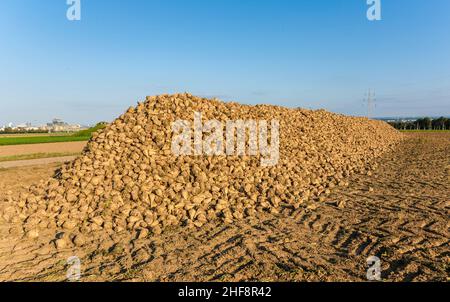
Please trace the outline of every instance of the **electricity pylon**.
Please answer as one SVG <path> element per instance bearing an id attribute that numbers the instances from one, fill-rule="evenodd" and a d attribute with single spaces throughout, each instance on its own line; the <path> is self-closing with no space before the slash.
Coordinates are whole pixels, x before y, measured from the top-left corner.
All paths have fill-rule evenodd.
<path id="1" fill-rule="evenodd" d="M 376 97 L 375 92 L 370 89 L 366 95 L 366 99 L 365 97 L 364 101 L 367 105 L 367 117 L 369 120 L 372 116 L 373 112 L 373 108 L 375 107 L 375 102 L 376 100 L 375 95 Z"/>

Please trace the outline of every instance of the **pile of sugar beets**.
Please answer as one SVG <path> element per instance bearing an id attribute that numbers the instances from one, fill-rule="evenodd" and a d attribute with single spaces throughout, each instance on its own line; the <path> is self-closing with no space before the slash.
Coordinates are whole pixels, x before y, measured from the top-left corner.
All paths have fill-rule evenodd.
<path id="1" fill-rule="evenodd" d="M 177 94 L 147 97 L 146 101 L 131 108 L 104 129 L 94 134 L 81 156 L 65 165 L 49 180 L 33 187 L 18 197 L 10 199 L 10 205 L 1 213 L 3 219 L 23 226 L 24 235 L 35 239 L 41 232 L 48 229 L 71 234 L 68 240 L 55 242 L 59 248 L 72 244 L 83 245 L 87 236 L 98 231 L 113 233 L 127 232 L 138 238 L 159 234 L 170 226 L 180 226 L 200 228 L 209 221 L 219 219 L 227 223 L 264 212 L 278 213 L 281 207 L 286 205 L 296 209 L 312 201 L 322 202 L 334 187 L 349 185 L 345 178 L 354 173 L 367 173 L 374 168 L 374 160 L 402 140 L 402 135 L 384 122 L 334 114 L 321 110 L 315 111 L 266 105 L 250 106 L 195 97 L 189 94 Z M 276 164 L 265 166 L 261 164 L 261 155 L 206 155 L 193 152 L 189 155 L 175 155 L 173 151 L 174 122 L 180 120 L 189 121 L 194 128 L 195 112 L 201 113 L 202 123 L 212 119 L 226 125 L 227 121 L 269 121 L 279 121 L 279 159 Z M 246 140 L 246 146 L 250 147 L 250 140 Z M 190 147 L 195 149 L 199 146 L 194 144 Z"/>

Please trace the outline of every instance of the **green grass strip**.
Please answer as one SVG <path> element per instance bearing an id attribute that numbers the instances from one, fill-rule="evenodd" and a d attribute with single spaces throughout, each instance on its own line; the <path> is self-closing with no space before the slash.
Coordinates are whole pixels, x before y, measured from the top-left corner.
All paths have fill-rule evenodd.
<path id="1" fill-rule="evenodd" d="M 37 144 L 46 143 L 70 142 L 81 141 L 88 141 L 90 138 L 90 136 L 79 136 L 81 137 L 73 136 L 38 136 L 36 137 L 33 136 L 29 137 L 0 137 L 0 146 L 15 145 Z"/>

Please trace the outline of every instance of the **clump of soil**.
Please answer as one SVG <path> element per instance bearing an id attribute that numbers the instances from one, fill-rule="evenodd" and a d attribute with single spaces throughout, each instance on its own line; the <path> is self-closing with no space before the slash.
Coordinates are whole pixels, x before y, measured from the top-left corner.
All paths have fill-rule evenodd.
<path id="1" fill-rule="evenodd" d="M 366 173 L 375 168 L 374 160 L 390 149 L 402 139 L 402 135 L 384 122 L 333 114 L 322 110 L 314 111 L 262 105 L 248 106 L 195 97 L 188 94 L 147 97 L 146 101 L 129 110 L 104 129 L 95 134 L 80 157 L 67 164 L 48 181 L 30 188 L 1 213 L 3 219 L 23 225 L 24 235 L 35 238 L 41 230 L 52 229 L 69 234 L 55 241 L 57 247 L 83 244 L 87 235 L 98 230 L 112 233 L 129 232 L 141 238 L 160 233 L 171 226 L 181 226 L 200 228 L 207 222 L 218 218 L 228 223 L 263 212 L 277 213 L 281 207 L 312 207 L 311 202 L 320 202 L 335 187 L 348 185 L 348 176 L 356 172 Z M 207 156 L 203 155 L 175 156 L 172 152 L 172 124 L 177 120 L 193 121 L 195 112 L 201 112 L 203 120 L 216 120 L 224 123 L 230 120 L 278 120 L 280 124 L 279 160 L 277 165 L 267 167 L 261 166 L 261 156 Z"/>

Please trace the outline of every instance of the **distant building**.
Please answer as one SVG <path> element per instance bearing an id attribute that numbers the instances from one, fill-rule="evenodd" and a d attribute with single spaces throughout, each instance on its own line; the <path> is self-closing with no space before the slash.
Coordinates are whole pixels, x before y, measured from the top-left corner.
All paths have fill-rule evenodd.
<path id="1" fill-rule="evenodd" d="M 47 123 L 46 128 L 49 132 L 72 132 L 79 131 L 83 129 L 80 124 L 71 125 L 65 122 L 62 119 L 54 118 L 51 123 Z"/>
<path id="2" fill-rule="evenodd" d="M 65 122 L 61 119 L 54 118 L 52 122 L 45 125 L 39 126 L 34 126 L 30 123 L 25 123 L 19 124 L 15 126 L 11 123 L 6 126 L 0 127 L 0 132 L 4 131 L 25 132 L 75 132 L 89 128 L 80 126 L 82 125 L 76 124 L 72 125 Z"/>

